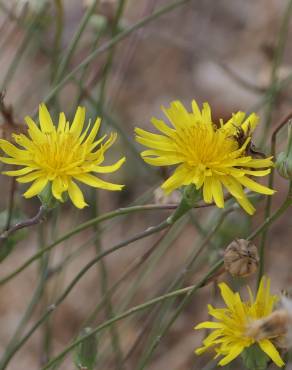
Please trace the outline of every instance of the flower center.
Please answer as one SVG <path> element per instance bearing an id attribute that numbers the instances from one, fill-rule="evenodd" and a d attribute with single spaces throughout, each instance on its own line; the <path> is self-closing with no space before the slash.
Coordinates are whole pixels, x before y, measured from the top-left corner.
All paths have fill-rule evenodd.
<path id="1" fill-rule="evenodd" d="M 36 149 L 34 161 L 38 164 L 40 168 L 44 169 L 50 173 L 54 177 L 57 175 L 64 174 L 82 164 L 85 159 L 86 149 L 86 145 L 81 144 L 80 140 L 75 138 L 69 131 L 55 134 L 53 133 L 46 134 L 46 140 L 38 145 Z"/>
<path id="2" fill-rule="evenodd" d="M 232 152 L 238 149 L 238 144 L 234 137 L 223 129 L 215 129 L 198 123 L 197 125 L 177 130 L 174 140 L 177 148 L 177 152 L 185 158 L 185 162 L 192 166 L 204 166 L 210 168 L 219 164 L 228 158 Z"/>

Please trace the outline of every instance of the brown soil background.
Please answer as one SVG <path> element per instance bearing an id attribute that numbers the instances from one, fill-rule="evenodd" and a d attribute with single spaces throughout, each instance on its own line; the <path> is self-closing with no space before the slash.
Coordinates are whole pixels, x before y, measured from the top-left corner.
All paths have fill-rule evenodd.
<path id="1" fill-rule="evenodd" d="M 194 98 L 201 103 L 207 100 L 213 108 L 213 119 L 225 118 L 238 110 L 251 111 L 263 96 L 263 91 L 269 87 L 273 59 L 286 2 L 277 0 L 244 0 L 228 1 L 196 0 L 165 15 L 120 43 L 115 57 L 107 93 L 107 106 L 128 139 L 133 140 L 133 128 L 137 125 L 148 129 L 151 116 L 161 116 L 160 107 L 177 98 L 187 104 Z M 207 286 L 196 294 L 165 337 L 161 340 L 147 369 L 152 370 L 177 370 L 212 369 L 209 356 L 195 356 L 193 351 L 200 343 L 204 333 L 193 331 L 193 325 L 207 318 L 206 303 L 220 301 L 212 286 Z M 41 45 L 51 49 L 54 19 L 49 16 L 37 38 L 31 40 L 6 91 L 6 103 L 12 106 L 16 120 L 22 123 L 24 115 L 32 113 L 50 88 L 50 70 L 51 62 L 42 50 Z M 101 298 L 99 270 L 94 266 L 80 281 L 56 312 L 51 321 L 52 354 L 58 354 L 79 331 L 83 322 Z M 139 304 L 164 292 L 174 277 L 182 270 L 187 257 L 200 240 L 197 230 L 189 221 L 179 235 L 169 246 L 167 251 L 150 273 L 146 275 L 127 307 Z M 120 194 L 99 192 L 100 214 L 128 204 L 161 181 L 161 174 L 145 166 L 129 148 L 125 140 L 121 138 L 112 155 L 117 158 L 120 152 L 126 152 L 128 160 L 122 171 L 114 175 L 115 182 L 125 183 L 128 189 Z M 0 301 L 0 351 L 3 352 L 30 300 L 38 280 L 39 263 L 35 263 L 1 288 Z M 291 260 L 292 214 L 290 210 L 273 225 L 268 235 L 266 271 L 271 278 L 273 291 L 289 290 L 292 281 Z M 101 241 L 105 250 L 117 242 L 160 222 L 168 212 L 160 211 L 135 214 L 108 224 Z M 95 256 L 94 243 L 89 243 L 74 260 L 48 282 L 44 296 L 28 324 L 27 329 L 34 323 L 46 307 L 67 285 L 81 268 Z M 240 212 L 224 224 L 220 233 L 208 247 L 207 258 L 203 258 L 189 276 L 184 286 L 196 282 L 232 237 L 241 237 L 248 234 L 245 216 Z M 24 30 L 0 10 L 1 34 L 0 77 L 4 76 L 25 36 Z M 110 286 L 118 279 L 128 266 L 151 247 L 159 237 L 156 235 L 140 241 L 106 258 Z M 29 370 L 40 369 L 44 358 L 43 347 L 45 328 L 41 327 L 30 339 L 9 363 L 8 370 Z M 37 227 L 33 227 L 1 264 L 1 278 L 28 259 L 39 247 Z M 90 218 L 90 208 L 80 212 L 68 203 L 61 209 L 56 230 L 53 235 L 51 218 L 42 226 L 48 242 Z M 125 356 L 141 332 L 147 316 L 147 312 L 122 320 L 117 326 Z M 65 14 L 62 47 L 65 51 L 84 13 L 84 4 L 76 0 L 65 0 L 64 4 Z M 55 248 L 50 258 L 50 267 L 56 266 L 67 255 L 78 249 L 93 234 L 93 230 L 87 230 Z M 153 6 L 166 5 L 167 1 L 129 0 L 123 21 L 124 26 L 130 25 L 149 12 Z M 279 95 L 273 110 L 271 131 L 292 108 L 289 85 Z M 70 70 L 89 54 L 95 30 L 92 24 L 86 30 L 69 66 Z M 100 338 L 101 361 L 95 369 L 115 369 L 107 331 Z M 58 97 L 62 108 L 70 116 L 75 108 L 71 103 L 75 101 L 76 87 L 68 83 Z M 15 206 L 26 217 L 34 215 L 38 208 L 38 200 L 26 201 L 21 196 L 24 188 L 18 187 Z M 290 24 L 283 60 L 278 72 L 279 77 L 283 78 L 292 72 L 291 65 L 292 50 L 291 46 L 292 28 Z M 125 281 L 114 296 L 114 310 L 118 313 L 124 297 L 137 276 L 138 271 Z M 208 230 L 218 212 L 210 209 L 194 212 L 194 217 Z M 287 182 L 277 176 L 273 206 L 277 207 L 286 196 Z M 145 348 L 145 342 L 141 342 L 126 363 L 124 369 L 135 370 Z M 1 212 L 6 210 L 10 179 L 1 176 L 2 195 L 0 199 Z M 105 58 L 104 54 L 93 61 L 85 85 L 102 68 Z M 260 203 L 250 226 L 254 229 L 264 218 L 264 204 Z M 75 369 L 71 354 L 59 369 Z M 278 142 L 278 151 L 286 144 L 284 131 Z M 102 311 L 95 320 L 94 326 L 106 319 Z M 54 14 L 54 1 L 48 1 L 48 14 Z M 88 117 L 92 115 L 93 109 L 85 98 L 82 103 L 88 107 Z M 16 15 L 22 5 L 20 0 L 17 7 L 11 3 L 12 12 Z M 89 87 L 91 95 L 97 97 L 97 84 Z M 229 369 L 240 369 L 240 363 L 234 362 Z M 234 74 L 247 82 L 245 86 L 235 78 Z M 265 120 L 265 110 L 261 109 L 257 112 Z M 171 308 L 172 313 L 180 302 L 178 299 Z M 256 279 L 252 277 L 248 281 L 253 287 Z M 270 133 L 265 139 L 265 145 L 270 141 Z M 149 203 L 154 202 L 154 196 L 150 195 Z M 221 279 L 231 281 L 225 274 Z"/>

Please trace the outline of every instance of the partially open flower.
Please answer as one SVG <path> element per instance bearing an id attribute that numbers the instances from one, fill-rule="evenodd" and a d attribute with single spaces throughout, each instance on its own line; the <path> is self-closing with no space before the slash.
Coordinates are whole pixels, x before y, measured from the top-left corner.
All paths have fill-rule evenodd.
<path id="1" fill-rule="evenodd" d="M 224 262 L 225 270 L 229 272 L 232 276 L 244 277 L 252 274 L 256 271 L 258 266 L 259 260 L 258 252 L 256 246 L 251 243 L 251 242 L 244 239 L 234 239 L 227 247 L 224 253 Z"/>
<path id="2" fill-rule="evenodd" d="M 254 346 L 258 346 L 258 357 L 264 353 L 279 367 L 284 366 L 284 362 L 281 357 L 276 347 L 276 343 L 277 335 L 272 335 L 266 330 L 266 334 L 260 335 L 258 330 L 250 330 L 253 326 L 269 317 L 272 314 L 275 303 L 279 300 L 278 296 L 270 294 L 270 280 L 264 277 L 261 280 L 256 297 L 253 296 L 252 291 L 248 288 L 250 299 L 247 301 L 242 301 L 238 292 L 234 292 L 224 283 L 219 284 L 222 297 L 226 305 L 224 308 L 218 308 L 208 305 L 208 313 L 216 320 L 203 322 L 196 326 L 195 329 L 211 329 L 212 331 L 203 341 L 203 345 L 194 352 L 199 355 L 209 350 L 215 351 L 215 358 L 221 356 L 219 363 L 220 366 L 225 366 L 247 350 L 254 348 Z"/>

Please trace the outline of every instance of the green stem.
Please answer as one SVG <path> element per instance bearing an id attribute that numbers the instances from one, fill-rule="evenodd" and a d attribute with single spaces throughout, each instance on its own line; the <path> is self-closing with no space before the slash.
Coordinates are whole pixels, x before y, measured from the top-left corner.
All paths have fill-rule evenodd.
<path id="1" fill-rule="evenodd" d="M 75 34 L 72 39 L 71 44 L 68 46 L 67 51 L 65 55 L 61 61 L 59 67 L 56 72 L 54 83 L 57 84 L 65 71 L 70 60 L 84 31 L 88 22 L 94 11 L 99 1 L 100 0 L 94 0 L 91 5 L 87 10 L 81 21 L 79 26 Z"/>
<path id="2" fill-rule="evenodd" d="M 115 316 L 113 307 L 111 297 L 108 293 L 108 278 L 107 267 L 104 259 L 100 259 L 100 276 L 101 294 L 105 297 L 104 304 L 105 308 L 106 318 L 108 320 Z M 122 362 L 123 355 L 122 353 L 119 334 L 116 326 L 114 324 L 109 327 L 111 339 L 112 348 L 116 359 L 116 369 L 119 370 L 123 369 Z M 93 226 L 95 232 L 98 236 L 95 241 L 95 245 L 96 255 L 99 256 L 103 251 L 101 237 L 101 231 L 98 224 Z M 94 218 L 98 217 L 99 204 L 99 200 L 98 195 L 95 188 L 93 191 L 93 204 L 92 211 Z"/>
<path id="3" fill-rule="evenodd" d="M 9 65 L 9 67 L 4 78 L 0 88 L 0 91 L 7 89 L 10 84 L 18 66 L 24 54 L 28 49 L 28 45 L 31 41 L 32 39 L 31 35 L 34 33 L 34 29 L 40 18 L 46 10 L 47 9 L 44 5 L 41 10 L 36 14 L 34 16 L 27 28 L 26 34 L 25 35 L 19 47 L 16 52 L 14 57 L 12 61 Z"/>
<path id="4" fill-rule="evenodd" d="M 207 235 L 201 243 L 198 249 L 193 252 L 188 262 L 185 267 L 178 275 L 170 285 L 168 289 L 170 291 L 177 289 L 182 285 L 186 277 L 189 273 L 200 255 L 213 237 L 217 232 L 222 225 L 225 219 L 235 209 L 231 208 L 224 211 L 221 215 L 217 223 Z M 163 334 L 161 336 L 161 324 L 172 303 L 172 300 L 166 302 L 164 306 L 161 309 L 161 315 L 156 315 L 156 326 L 154 322 L 153 329 L 154 327 L 153 333 L 149 342 L 145 347 L 147 349 L 145 354 L 142 359 L 138 368 L 140 370 L 144 369 L 148 362 L 153 352 L 157 346 L 160 339 Z M 173 321 L 166 325 L 166 329 L 162 329 L 162 333 L 168 330 Z M 175 317 L 176 318 L 181 311 L 179 311 Z"/>
<path id="5" fill-rule="evenodd" d="M 149 346 L 148 348 L 146 357 L 141 365 L 137 370 L 141 370 L 145 368 L 145 366 L 155 350 L 159 343 L 161 339 L 168 331 L 179 315 L 190 300 L 194 291 L 190 291 L 185 297 L 179 306 L 170 320 L 165 326 L 158 336 L 155 339 L 149 349 Z M 292 203 L 292 198 L 290 192 L 286 200 L 278 210 L 253 232 L 246 240 L 251 240 L 261 233 L 265 231 L 269 226 L 283 214 Z M 223 264 L 223 260 L 221 260 L 221 266 L 218 260 L 218 270 Z"/>
<path id="6" fill-rule="evenodd" d="M 260 246 L 259 250 L 260 262 L 258 274 L 258 287 L 264 272 L 264 267 L 265 247 L 265 243 L 269 226 L 272 222 L 278 218 L 291 206 L 292 202 L 292 198 L 291 183 L 290 184 L 288 195 L 286 199 L 277 211 L 271 216 L 269 216 L 269 212 L 267 212 L 265 220 L 265 222 L 256 230 L 254 232 L 248 239 L 249 240 L 253 238 L 258 234 L 258 229 L 262 233 L 262 237 Z M 270 208 L 266 210 L 270 211 Z"/>
<path id="7" fill-rule="evenodd" d="M 93 329 L 91 333 L 97 333 L 106 328 L 110 325 L 127 317 L 154 305 L 167 299 L 175 297 L 182 295 L 188 295 L 192 292 L 197 290 L 204 285 L 213 274 L 222 264 L 221 260 L 213 266 L 197 284 L 174 291 L 150 300 L 140 305 L 131 308 L 125 312 L 105 322 Z M 41 370 L 47 370 L 58 361 L 72 349 L 84 340 L 87 337 L 85 336 L 79 339 L 74 342 L 42 368 Z"/>
<path id="8" fill-rule="evenodd" d="M 163 7 L 162 7 L 152 14 L 144 18 L 120 33 L 110 40 L 98 48 L 87 57 L 58 83 L 43 100 L 44 103 L 46 103 L 56 95 L 59 91 L 74 75 L 81 70 L 86 66 L 98 55 L 110 49 L 115 45 L 124 39 L 133 32 L 142 27 L 146 25 L 152 21 L 182 5 L 185 4 L 193 0 L 177 0 Z"/>
<path id="9" fill-rule="evenodd" d="M 51 80 L 53 81 L 54 80 L 57 69 L 61 47 L 62 35 L 63 31 L 64 19 L 64 10 L 62 2 L 62 0 L 54 0 L 55 7 L 56 11 L 56 27 L 53 45 L 53 49 L 52 62 L 51 64 L 52 68 L 51 76 L 52 74 Z"/>
<path id="10" fill-rule="evenodd" d="M 64 241 L 68 239 L 82 231 L 94 225 L 104 221 L 112 219 L 112 218 L 136 212 L 158 210 L 168 210 L 175 209 L 178 205 L 153 205 L 149 204 L 149 205 L 138 206 L 134 206 L 126 208 L 120 208 L 116 210 L 97 217 L 86 222 L 57 239 L 57 240 L 48 246 L 42 249 L 37 253 L 31 257 L 24 263 L 14 271 L 5 277 L 0 280 L 0 285 L 4 284 L 11 279 L 16 276 L 25 269 L 32 263 L 46 253 Z"/>
<path id="11" fill-rule="evenodd" d="M 59 298 L 56 303 L 48 307 L 46 312 L 42 316 L 33 326 L 29 331 L 18 343 L 13 352 L 0 369 L 0 370 L 4 370 L 12 357 L 22 346 L 42 323 L 46 321 L 51 314 L 63 301 L 84 274 L 96 263 L 105 256 L 133 242 L 169 227 L 169 222 L 165 221 L 155 227 L 150 228 L 132 238 L 120 243 L 88 263 L 77 275 L 72 281 L 67 288 Z M 147 302 L 139 306 L 130 309 L 124 313 L 117 316 L 95 328 L 91 333 L 96 333 L 115 322 L 136 312 L 144 309 L 167 298 L 182 294 L 187 294 L 187 297 L 191 297 L 191 295 L 208 281 L 210 277 L 223 266 L 223 259 L 221 259 L 213 266 L 205 276 L 201 279 L 199 283 L 194 286 L 179 290 L 179 294 L 177 291 L 170 293 Z M 53 365 L 73 348 L 87 338 L 85 334 L 85 336 L 72 343 L 60 354 L 53 359 L 44 367 L 41 370 L 47 369 Z M 277 211 L 259 227 L 248 239 L 252 239 L 262 232 L 267 227 L 277 219 L 283 212 Z M 182 305 L 180 305 L 178 309 L 182 310 Z M 174 322 L 175 318 L 171 323 L 172 324 Z"/>
<path id="12" fill-rule="evenodd" d="M 133 237 L 121 242 L 97 256 L 92 260 L 78 273 L 65 290 L 59 297 L 54 304 L 50 305 L 46 311 L 41 317 L 33 326 L 23 338 L 17 343 L 13 349 L 7 356 L 1 365 L 0 370 L 4 370 L 7 366 L 10 360 L 14 355 L 38 328 L 41 325 L 49 318 L 51 314 L 65 299 L 74 287 L 87 271 L 104 257 L 122 248 L 127 246 L 132 243 L 139 240 L 170 227 L 169 221 L 164 221 L 158 225 L 149 228 L 145 231 L 136 235 Z"/>
<path id="13" fill-rule="evenodd" d="M 101 86 L 100 88 L 99 99 L 100 106 L 103 107 L 104 105 L 107 81 L 109 74 L 113 61 L 116 49 L 112 47 L 109 52 L 103 71 L 101 75 L 102 75 Z M 120 0 L 119 3 L 118 7 L 112 27 L 111 38 L 113 38 L 118 34 L 119 24 L 121 18 L 126 4 L 126 0 Z"/>
<path id="14" fill-rule="evenodd" d="M 276 97 L 279 92 L 277 88 L 278 78 L 278 70 L 281 64 L 282 59 L 284 52 L 286 42 L 289 28 L 289 23 L 292 10 L 292 0 L 288 0 L 287 7 L 284 12 L 282 21 L 279 33 L 279 37 L 277 47 L 275 52 L 272 66 L 270 87 L 269 88 L 270 96 L 269 103 L 266 110 L 265 124 L 264 128 L 264 132 L 260 146 L 266 141 L 267 131 L 271 125 L 273 108 L 274 108 Z"/>

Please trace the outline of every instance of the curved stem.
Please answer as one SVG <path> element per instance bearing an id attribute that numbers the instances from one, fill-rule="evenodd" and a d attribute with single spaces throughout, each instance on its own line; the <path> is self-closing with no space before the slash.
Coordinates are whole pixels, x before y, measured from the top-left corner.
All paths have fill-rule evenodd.
<path id="1" fill-rule="evenodd" d="M 152 14 L 144 18 L 128 28 L 118 34 L 109 41 L 105 43 L 94 51 L 87 57 L 64 78 L 57 84 L 43 100 L 44 103 L 46 103 L 55 96 L 64 85 L 78 72 L 86 66 L 98 55 L 110 49 L 119 42 L 126 38 L 129 35 L 136 30 L 144 26 L 152 21 L 182 5 L 187 3 L 192 0 L 177 0 L 163 7 L 162 7 Z"/>
<path id="2" fill-rule="evenodd" d="M 76 228 L 67 233 L 59 238 L 47 247 L 43 248 L 24 263 L 14 271 L 5 277 L 0 280 L 0 285 L 5 283 L 14 277 L 28 267 L 32 263 L 46 253 L 64 241 L 75 235 L 81 231 L 99 223 L 113 218 L 119 216 L 141 211 L 164 210 L 169 210 L 176 209 L 177 205 L 154 205 L 150 204 L 148 205 L 138 206 L 134 206 L 126 208 L 120 208 L 116 210 L 102 215 L 88 221 L 80 225 Z"/>
<path id="3" fill-rule="evenodd" d="M 2 361 L 0 365 L 1 370 L 5 369 L 8 364 L 10 360 L 14 355 L 30 337 L 35 331 L 38 327 L 48 319 L 51 314 L 65 299 L 74 287 L 87 271 L 98 262 L 102 258 L 136 241 L 168 228 L 170 225 L 167 220 L 154 227 L 149 228 L 143 232 L 138 234 L 131 238 L 119 243 L 113 247 L 101 253 L 88 263 L 86 265 L 75 277 L 68 286 L 65 290 L 59 297 L 54 304 L 50 305 L 46 311 L 41 317 L 33 326 L 23 338 L 14 346 L 10 353 L 6 353 L 5 357 Z"/>
<path id="4" fill-rule="evenodd" d="M 193 292 L 204 286 L 211 276 L 220 268 L 223 262 L 220 259 L 204 276 L 197 284 L 177 290 L 171 292 L 166 294 L 150 300 L 140 305 L 131 308 L 123 313 L 118 315 L 110 320 L 103 323 L 91 331 L 91 334 L 95 333 L 95 334 L 106 328 L 113 323 L 121 320 L 137 312 L 144 310 L 153 305 L 163 301 L 167 299 L 187 294 L 188 295 Z M 69 346 L 62 352 L 41 369 L 42 370 L 48 369 L 53 365 L 67 353 L 85 339 L 87 338 L 85 336 L 79 339 L 78 339 Z"/>

